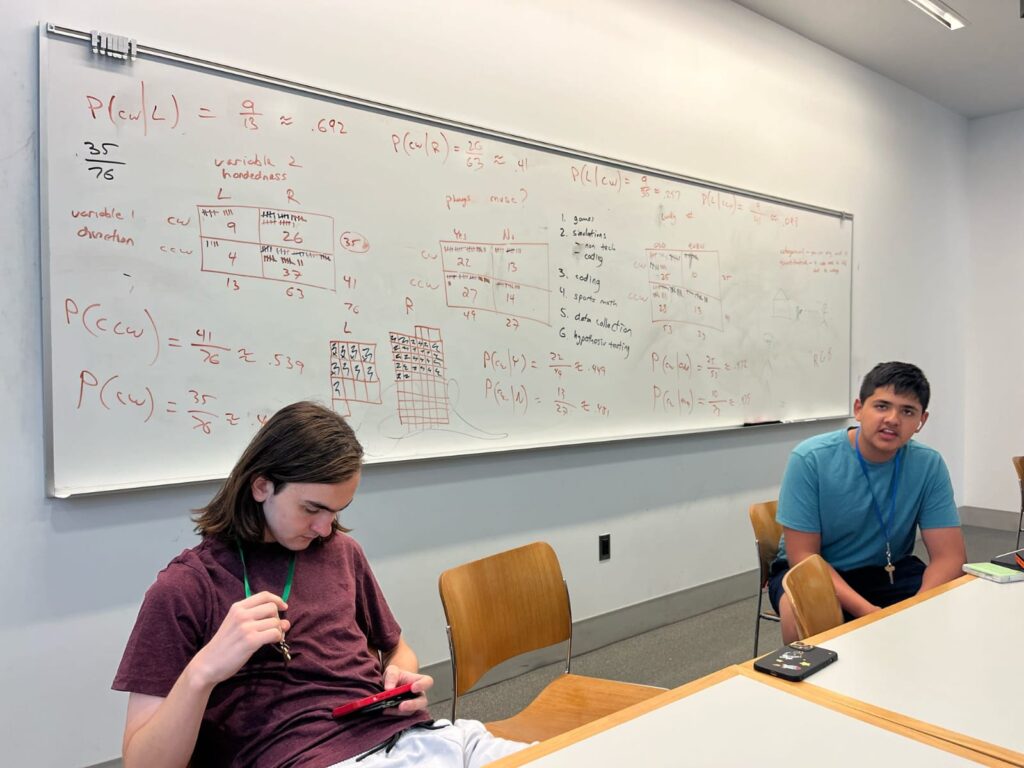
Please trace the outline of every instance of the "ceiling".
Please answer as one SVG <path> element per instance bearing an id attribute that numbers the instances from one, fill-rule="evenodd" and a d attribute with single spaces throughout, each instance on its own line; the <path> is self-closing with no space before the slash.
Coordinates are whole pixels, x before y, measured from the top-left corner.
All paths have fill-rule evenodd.
<path id="1" fill-rule="evenodd" d="M 966 27 L 952 32 L 904 0 L 737 0 L 733 1 L 803 36 L 889 78 L 962 115 L 971 118 L 1024 109 L 1024 24 L 1021 0 L 943 0 L 969 22 Z"/>

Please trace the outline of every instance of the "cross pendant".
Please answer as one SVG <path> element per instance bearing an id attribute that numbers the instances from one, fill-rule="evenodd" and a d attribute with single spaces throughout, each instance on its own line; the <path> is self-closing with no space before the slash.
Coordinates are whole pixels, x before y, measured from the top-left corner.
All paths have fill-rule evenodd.
<path id="1" fill-rule="evenodd" d="M 887 572 L 890 584 L 894 584 L 894 577 L 895 567 L 890 561 L 884 566 L 884 570 Z"/>

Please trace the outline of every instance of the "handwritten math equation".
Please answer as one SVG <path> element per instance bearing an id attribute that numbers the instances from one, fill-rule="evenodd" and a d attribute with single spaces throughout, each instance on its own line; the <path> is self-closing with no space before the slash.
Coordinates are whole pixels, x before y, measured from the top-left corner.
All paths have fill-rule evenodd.
<path id="1" fill-rule="evenodd" d="M 105 141 L 93 141 L 87 140 L 82 142 L 85 149 L 81 157 L 88 171 L 94 174 L 97 180 L 110 181 L 116 180 L 115 173 L 120 167 L 126 165 L 127 161 L 121 159 L 120 144 L 115 142 Z"/>
<path id="2" fill-rule="evenodd" d="M 693 415 L 696 409 L 701 409 L 715 417 L 721 417 L 723 412 L 734 411 L 739 406 L 748 406 L 752 401 L 752 394 L 746 391 L 738 397 L 730 395 L 724 395 L 718 390 L 713 389 L 708 392 L 695 392 L 693 388 L 654 385 L 650 389 L 650 401 L 655 412 L 681 417 Z"/>
<path id="3" fill-rule="evenodd" d="M 568 357 L 557 351 L 550 351 L 541 357 L 527 350 L 499 349 L 481 350 L 482 367 L 486 375 L 482 381 L 482 397 L 502 410 L 508 408 L 515 415 L 526 415 L 530 410 L 532 402 L 534 408 L 548 406 L 558 415 L 564 416 L 574 413 L 608 416 L 612 411 L 607 403 L 574 396 L 570 379 L 604 379 L 608 374 L 608 366 L 573 357 Z M 539 379 L 546 374 L 547 384 Z"/>
<path id="4" fill-rule="evenodd" d="M 65 297 L 62 304 L 64 328 L 81 330 L 89 337 L 115 345 L 125 344 L 138 351 L 148 366 L 153 366 L 167 350 L 182 350 L 193 354 L 193 363 L 215 368 L 227 363 L 236 363 L 242 365 L 257 365 L 261 363 L 271 368 L 301 376 L 305 369 L 305 363 L 294 352 L 279 350 L 261 351 L 247 343 L 241 345 L 226 343 L 210 329 L 204 327 L 196 328 L 187 336 L 162 336 L 154 315 L 147 306 L 130 310 L 112 308 L 101 302 L 84 300 L 77 297 Z"/>
<path id="5" fill-rule="evenodd" d="M 750 367 L 747 358 L 724 359 L 720 356 L 706 353 L 696 354 L 667 348 L 650 351 L 648 359 L 650 372 L 655 380 L 650 386 L 650 404 L 653 412 L 685 416 L 693 415 L 696 409 L 701 409 L 715 417 L 720 417 L 724 412 L 748 405 L 752 402 L 752 393 L 743 391 L 735 395 L 736 389 L 742 389 L 742 380 L 734 377 L 748 373 Z"/>
<path id="6" fill-rule="evenodd" d="M 102 373 L 89 369 L 82 369 L 78 375 L 77 401 L 74 409 L 97 408 L 107 412 L 126 414 L 134 421 L 143 425 L 150 423 L 159 410 L 164 420 L 176 420 L 196 434 L 211 436 L 218 430 L 242 427 L 246 433 L 263 424 L 273 414 L 273 409 L 251 412 L 232 402 L 232 398 L 201 389 L 191 388 L 178 392 L 171 392 L 173 399 L 156 395 L 152 383 L 134 381 L 122 373 Z"/>
<path id="7" fill-rule="evenodd" d="M 486 169 L 506 169 L 513 173 L 526 173 L 529 168 L 529 157 L 511 152 L 511 147 L 504 145 L 492 150 L 492 143 L 486 139 L 455 135 L 440 129 L 422 129 L 391 133 L 391 145 L 394 154 L 406 158 L 416 158 L 421 157 L 438 161 L 443 165 L 450 161 L 457 162 L 470 171 L 482 171 Z"/>
<path id="8" fill-rule="evenodd" d="M 91 122 L 108 124 L 118 130 L 137 128 L 144 137 L 155 131 L 168 132 L 193 128 L 205 121 L 229 121 L 241 130 L 252 132 L 263 130 L 271 125 L 281 128 L 306 129 L 312 133 L 335 137 L 343 137 L 348 133 L 341 109 L 329 108 L 331 112 L 308 119 L 304 125 L 293 114 L 286 112 L 266 113 L 253 97 L 244 97 L 233 103 L 227 104 L 196 100 L 172 90 L 147 85 L 141 78 L 134 87 L 115 93 L 85 93 L 83 105 Z"/>
<path id="9" fill-rule="evenodd" d="M 305 131 L 328 140 L 343 141 L 353 132 L 352 119 L 348 110 L 323 104 L 323 113 L 311 117 L 291 111 L 266 111 L 255 96 L 242 97 L 232 104 L 205 100 L 147 83 L 140 79 L 132 88 L 116 93 L 85 93 L 82 106 L 91 123 L 105 123 L 119 132 L 136 128 L 144 138 L 153 133 L 198 129 L 203 122 L 219 123 L 227 121 L 240 131 L 254 133 L 272 129 Z M 405 158 L 426 158 L 443 164 L 456 163 L 467 171 L 502 170 L 524 175 L 530 168 L 530 156 L 504 144 L 500 145 L 485 138 L 457 134 L 441 129 L 398 130 L 390 135 L 388 145 L 393 155 Z M 113 179 L 113 175 L 108 166 L 100 166 L 99 178 Z M 100 149 L 92 154 L 106 154 L 110 146 L 98 145 Z"/>

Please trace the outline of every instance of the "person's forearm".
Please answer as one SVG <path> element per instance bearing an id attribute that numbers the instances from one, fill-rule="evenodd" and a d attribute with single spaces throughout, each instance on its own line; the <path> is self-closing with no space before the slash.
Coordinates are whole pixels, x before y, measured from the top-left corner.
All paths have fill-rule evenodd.
<path id="1" fill-rule="evenodd" d="M 826 561 L 833 584 L 834 590 L 841 606 L 849 614 L 857 618 L 878 609 L 847 584 L 831 564 Z M 787 538 L 787 547 L 788 559 L 791 566 L 795 566 L 808 557 L 816 554 L 820 555 L 820 537 L 816 534 L 809 534 L 785 529 L 787 537 L 793 538 L 792 542 Z"/>
<path id="2" fill-rule="evenodd" d="M 123 761 L 125 768 L 183 768 L 188 765 L 194 750 L 202 720 L 213 685 L 203 683 L 193 667 L 189 665 L 178 679 L 170 692 L 150 719 L 134 733 L 123 749 Z"/>
<path id="3" fill-rule="evenodd" d="M 419 672 L 418 659 L 415 653 L 408 644 L 401 640 L 398 645 L 385 658 L 384 662 L 386 667 L 390 665 L 396 666 L 403 670 L 411 672 Z"/>
<path id="4" fill-rule="evenodd" d="M 920 591 L 924 591 L 952 580 L 963 574 L 962 567 L 966 558 L 951 556 L 932 560 L 923 573 Z"/>
<path id="5" fill-rule="evenodd" d="M 877 609 L 878 608 L 863 597 L 845 582 L 845 581 L 830 564 L 829 568 L 836 594 L 841 606 L 846 612 L 855 617 L 860 617 Z"/>

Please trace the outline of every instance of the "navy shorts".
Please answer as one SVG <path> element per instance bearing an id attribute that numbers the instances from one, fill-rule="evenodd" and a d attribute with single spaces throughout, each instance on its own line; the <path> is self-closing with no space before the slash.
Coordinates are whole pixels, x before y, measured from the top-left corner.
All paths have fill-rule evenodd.
<path id="1" fill-rule="evenodd" d="M 909 555 L 895 562 L 894 584 L 890 584 L 888 575 L 882 566 L 870 566 L 844 571 L 836 570 L 850 587 L 871 603 L 880 607 L 885 607 L 915 595 L 920 590 L 925 566 L 924 562 L 914 555 Z M 773 607 L 778 612 L 779 601 L 784 592 L 782 584 L 784 575 L 790 568 L 787 560 L 776 560 L 771 567 L 768 583 L 769 597 Z M 844 618 L 848 621 L 854 617 L 844 611 Z"/>

